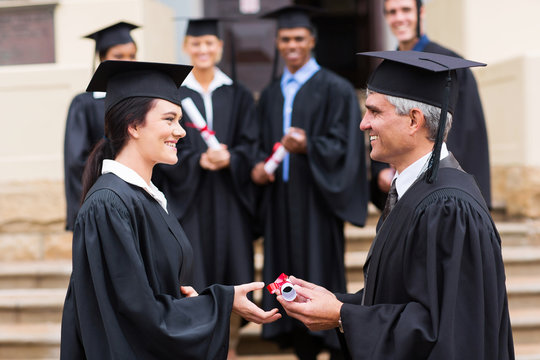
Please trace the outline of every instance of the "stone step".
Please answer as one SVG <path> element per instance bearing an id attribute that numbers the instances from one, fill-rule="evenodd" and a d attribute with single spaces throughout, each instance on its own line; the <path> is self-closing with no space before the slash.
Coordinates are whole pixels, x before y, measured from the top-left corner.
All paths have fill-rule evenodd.
<path id="1" fill-rule="evenodd" d="M 63 304 L 67 289 L 3 289 L 0 292 L 0 325 L 7 324 L 28 324 L 51 323 L 60 323 Z"/>
<path id="2" fill-rule="evenodd" d="M 513 276 L 510 282 L 507 278 L 506 284 L 510 311 L 511 310 L 516 309 L 534 309 L 540 307 L 540 277 L 536 276 Z"/>
<path id="3" fill-rule="evenodd" d="M 72 264 L 70 260 L 57 260 L 53 261 L 28 261 L 0 262 L 0 289 L 9 289 L 24 288 L 28 289 L 41 288 L 60 288 L 67 289 Z"/>
<path id="4" fill-rule="evenodd" d="M 510 316 L 514 341 L 517 344 L 540 345 L 540 308 L 536 308 L 534 309 L 510 309 Z"/>
<path id="5" fill-rule="evenodd" d="M 18 359 L 33 360 L 58 359 L 60 354 L 60 324 L 45 324 L 27 324 L 5 325 L 0 325 L 0 359 L 5 360 L 20 360 Z"/>
<path id="6" fill-rule="evenodd" d="M 513 246 L 503 247 L 502 252 L 505 265 L 505 270 L 507 278 L 507 282 L 517 276 L 535 276 L 540 277 L 540 247 L 530 246 Z"/>

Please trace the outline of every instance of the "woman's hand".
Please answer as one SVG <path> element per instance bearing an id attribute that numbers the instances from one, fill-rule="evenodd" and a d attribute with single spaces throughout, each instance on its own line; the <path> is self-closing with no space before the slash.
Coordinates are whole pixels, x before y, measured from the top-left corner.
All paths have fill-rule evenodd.
<path id="1" fill-rule="evenodd" d="M 216 171 L 230 166 L 230 160 L 231 156 L 226 144 L 220 144 L 222 148 L 216 149 L 209 148 L 206 152 L 202 154 L 199 162 L 201 167 L 207 170 Z"/>
<path id="2" fill-rule="evenodd" d="M 180 290 L 183 295 L 187 297 L 193 297 L 198 296 L 198 294 L 197 292 L 193 287 L 189 286 L 180 286 Z"/>
<path id="3" fill-rule="evenodd" d="M 234 286 L 234 298 L 232 311 L 244 318 L 245 320 L 257 323 L 257 324 L 270 323 L 281 318 L 277 308 L 275 308 L 269 311 L 264 311 L 247 298 L 247 294 L 252 291 L 264 288 L 264 282 L 253 282 L 250 283 Z"/>

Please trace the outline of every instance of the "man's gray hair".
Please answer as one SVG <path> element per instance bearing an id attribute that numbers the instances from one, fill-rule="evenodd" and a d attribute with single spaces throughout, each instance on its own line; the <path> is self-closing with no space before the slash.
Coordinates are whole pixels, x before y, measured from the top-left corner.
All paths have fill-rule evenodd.
<path id="1" fill-rule="evenodd" d="M 426 126 L 429 132 L 429 140 L 435 141 L 441 114 L 441 109 L 438 107 L 409 99 L 382 94 L 395 108 L 396 114 L 401 116 L 408 115 L 413 108 L 417 108 L 421 110 L 426 120 Z M 446 141 L 447 137 L 452 125 L 452 114 L 448 111 L 447 116 L 446 127 L 444 132 L 443 141 Z M 373 91 L 367 90 L 367 96 Z"/>

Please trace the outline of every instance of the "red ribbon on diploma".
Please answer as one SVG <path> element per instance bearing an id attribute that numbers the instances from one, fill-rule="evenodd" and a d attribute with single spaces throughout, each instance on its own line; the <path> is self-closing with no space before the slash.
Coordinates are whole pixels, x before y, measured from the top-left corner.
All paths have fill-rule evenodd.
<path id="1" fill-rule="evenodd" d="M 275 282 L 270 284 L 266 287 L 271 294 L 277 293 L 280 294 L 281 292 L 280 290 L 283 284 L 287 282 L 288 278 L 287 274 L 282 273 L 276 280 Z"/>
<path id="2" fill-rule="evenodd" d="M 209 133 L 210 135 L 214 135 L 215 133 L 215 132 L 209 129 L 207 125 L 201 128 L 197 127 L 194 123 L 189 122 L 185 122 L 186 126 L 197 129 L 198 131 L 202 133 L 205 132 Z"/>
<path id="3" fill-rule="evenodd" d="M 267 162 L 277 150 L 279 148 L 281 144 L 280 142 L 276 142 L 273 147 L 272 152 L 265 160 L 265 162 Z"/>

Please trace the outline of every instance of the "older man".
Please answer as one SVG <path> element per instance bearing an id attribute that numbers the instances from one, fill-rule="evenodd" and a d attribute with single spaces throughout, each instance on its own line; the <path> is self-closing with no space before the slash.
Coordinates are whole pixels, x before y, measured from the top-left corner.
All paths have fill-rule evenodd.
<path id="1" fill-rule="evenodd" d="M 456 69 L 480 64 L 453 57 L 409 51 L 366 53 L 384 59 L 368 82 L 367 111 L 359 127 L 369 134 L 372 149 L 370 158 L 392 164 L 396 170 L 386 206 L 377 226 L 377 233 L 364 268 L 365 288 L 355 294 L 335 295 L 323 288 L 296 278 L 292 279 L 299 297 L 296 302 L 288 302 L 278 295 L 278 299 L 289 315 L 302 321 L 311 331 L 339 327 L 344 337 L 348 351 L 353 359 L 513 359 L 514 355 L 500 239 L 485 202 L 472 176 L 463 171 L 443 141 L 449 130 L 457 96 Z"/>

